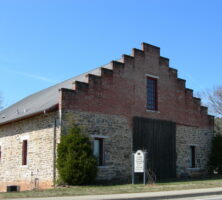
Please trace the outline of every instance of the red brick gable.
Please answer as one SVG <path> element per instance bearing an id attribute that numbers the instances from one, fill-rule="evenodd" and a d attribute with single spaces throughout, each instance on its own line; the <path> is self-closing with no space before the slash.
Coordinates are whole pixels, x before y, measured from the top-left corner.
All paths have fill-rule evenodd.
<path id="1" fill-rule="evenodd" d="M 200 105 L 200 99 L 193 97 L 193 90 L 185 88 L 185 83 L 186 81 L 177 77 L 177 70 L 169 67 L 169 59 L 160 56 L 160 48 L 144 43 L 142 45 L 142 50 L 137 49 L 133 49 L 132 56 L 127 55 L 123 55 L 121 61 L 113 61 L 109 64 L 113 67 L 111 69 L 101 68 L 101 74 L 100 76 L 88 74 L 88 83 L 78 82 L 73 83 L 73 90 L 67 89 L 61 89 L 60 109 L 71 109 L 81 111 L 119 115 L 126 116 L 129 120 L 134 116 L 136 116 L 159 119 L 173 121 L 179 124 L 201 127 L 208 127 L 212 128 L 214 123 L 214 117 L 207 115 L 207 108 Z M 146 75 L 158 76 L 158 111 L 156 112 L 146 111 Z"/>

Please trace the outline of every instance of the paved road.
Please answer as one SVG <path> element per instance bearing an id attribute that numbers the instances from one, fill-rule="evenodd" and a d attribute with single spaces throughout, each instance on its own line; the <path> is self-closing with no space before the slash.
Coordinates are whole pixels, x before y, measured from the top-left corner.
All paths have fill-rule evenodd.
<path id="1" fill-rule="evenodd" d="M 177 199 L 174 198 L 173 200 L 222 200 L 222 195 L 211 195 L 213 196 L 208 196 L 202 197 L 204 196 L 195 197 L 181 198 L 175 198 Z"/>
<path id="2" fill-rule="evenodd" d="M 222 200 L 222 196 L 221 194 L 219 195 L 209 195 L 205 196 L 205 194 L 199 194 L 199 196 L 196 195 L 198 194 L 194 194 L 194 196 L 185 197 L 186 195 L 184 197 L 182 194 L 181 197 L 177 197 L 181 195 L 171 196 L 151 197 L 134 198 L 127 198 L 130 200 Z M 122 199 L 118 199 L 119 200 L 125 200 L 121 198 Z M 113 200 L 117 200 L 117 199 L 113 199 Z"/>
<path id="3" fill-rule="evenodd" d="M 187 190 L 171 191 L 157 192 L 153 192 L 124 194 L 101 195 L 78 196 L 66 197 L 60 197 L 40 198 L 33 198 L 13 199 L 9 199 L 12 200 L 122 200 L 126 199 L 133 200 L 163 200 L 167 199 L 168 200 L 222 200 L 222 187 L 218 188 L 199 189 Z"/>
<path id="4" fill-rule="evenodd" d="M 127 197 L 123 199 L 124 198 L 118 199 L 121 200 L 127 199 L 132 200 L 161 200 L 165 199 L 170 200 L 222 200 L 222 195 L 211 195 L 213 196 L 208 196 L 188 197 L 182 198 L 160 197 L 152 197 L 134 198 L 127 198 Z M 37 198 L 19 199 L 9 199 L 12 200 L 44 200 L 58 200 L 58 196 L 55 198 Z M 80 200 L 79 198 L 73 197 L 68 197 L 69 200 Z M 103 199 L 99 198 L 93 198 L 90 200 L 107 200 L 107 198 Z M 67 199 L 68 198 L 61 197 L 59 200 L 67 200 Z M 87 200 L 89 199 L 87 198 L 81 198 L 81 200 Z M 108 199 L 111 200 L 119 200 L 116 198 L 114 199 L 110 198 Z M 9 200 L 8 198 L 7 200 Z"/>
<path id="5" fill-rule="evenodd" d="M 169 200 L 222 200 L 222 195 L 214 195 L 210 196 L 206 196 L 202 197 L 204 196 L 192 197 L 179 198 L 163 197 L 149 197 L 145 198 L 147 197 L 143 198 L 131 198 L 128 200 L 166 200 L 164 199 Z M 120 199 L 118 200 L 122 200 L 124 199 Z"/>

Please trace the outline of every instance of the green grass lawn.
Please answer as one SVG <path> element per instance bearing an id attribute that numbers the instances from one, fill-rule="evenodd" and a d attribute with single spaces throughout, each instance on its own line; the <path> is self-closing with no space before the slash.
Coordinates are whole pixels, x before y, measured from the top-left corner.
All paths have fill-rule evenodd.
<path id="1" fill-rule="evenodd" d="M 88 186 L 79 186 L 63 187 L 59 187 L 54 189 L 35 191 L 31 191 L 12 193 L 2 193 L 0 194 L 0 198 L 7 198 L 38 197 L 42 197 L 65 196 L 88 195 L 110 194 L 127 193 L 151 192 L 162 191 L 176 190 L 191 189 L 205 188 L 222 187 L 222 178 L 220 179 L 216 178 L 218 179 L 197 180 L 187 181 L 181 181 L 163 182 L 157 183 L 154 185 L 147 185 L 137 184 L 133 185 L 129 184 L 117 185 L 109 185 L 105 186 L 100 185 Z"/>

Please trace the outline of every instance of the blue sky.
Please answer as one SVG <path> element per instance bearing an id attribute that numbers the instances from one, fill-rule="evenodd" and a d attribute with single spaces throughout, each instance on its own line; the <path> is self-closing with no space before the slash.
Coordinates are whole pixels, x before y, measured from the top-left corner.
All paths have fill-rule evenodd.
<path id="1" fill-rule="evenodd" d="M 0 5 L 0 90 L 3 97 L 5 107 L 10 105 L 30 94 L 101 65 L 107 63 L 112 60 L 120 58 L 122 54 L 130 54 L 132 48 L 140 48 L 141 42 L 146 42 L 160 47 L 162 56 L 170 58 L 170 66 L 179 70 L 179 76 L 187 80 L 187 87 L 192 88 L 197 92 L 212 88 L 221 84 L 222 64 L 222 1 L 216 0 L 95 0 L 1 0 Z"/>

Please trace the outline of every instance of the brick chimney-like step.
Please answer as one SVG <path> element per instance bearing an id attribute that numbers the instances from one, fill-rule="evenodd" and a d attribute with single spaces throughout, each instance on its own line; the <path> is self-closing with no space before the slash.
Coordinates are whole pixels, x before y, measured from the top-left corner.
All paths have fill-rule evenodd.
<path id="1" fill-rule="evenodd" d="M 73 84 L 73 90 L 77 93 L 81 91 L 87 91 L 91 88 L 96 88 L 96 86 L 100 86 L 102 82 L 105 78 L 110 78 L 119 74 L 124 73 L 125 68 L 134 66 L 135 61 L 137 57 L 142 57 L 149 56 L 145 59 L 154 56 L 158 58 L 160 67 L 166 67 L 166 72 L 168 69 L 169 77 L 174 79 L 177 83 L 178 90 L 184 91 L 187 102 L 195 103 L 195 105 L 200 106 L 195 108 L 200 110 L 201 114 L 207 115 L 208 111 L 208 107 L 201 106 L 201 99 L 193 97 L 193 90 L 186 87 L 186 80 L 178 78 L 178 73 L 177 69 L 171 68 L 169 64 L 170 59 L 160 56 L 160 48 L 146 43 L 142 43 L 142 49 L 132 48 L 132 54 L 130 55 L 123 54 L 120 60 L 114 60 L 109 63 L 89 72 L 88 74 L 79 77 Z M 213 117 L 208 115 L 209 120 L 213 120 Z"/>
<path id="2" fill-rule="evenodd" d="M 73 83 L 73 89 L 78 92 L 81 91 L 88 91 L 89 87 L 89 84 L 84 82 L 76 81 Z"/>

